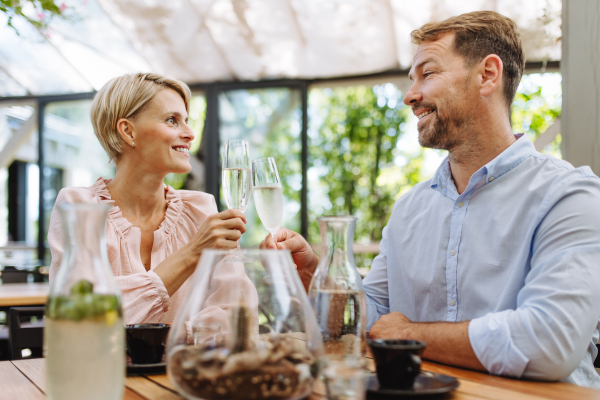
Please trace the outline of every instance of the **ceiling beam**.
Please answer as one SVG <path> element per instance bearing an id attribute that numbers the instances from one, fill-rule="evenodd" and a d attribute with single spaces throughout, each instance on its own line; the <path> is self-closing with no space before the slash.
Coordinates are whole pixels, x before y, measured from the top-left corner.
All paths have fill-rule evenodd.
<path id="1" fill-rule="evenodd" d="M 0 152 L 0 169 L 8 167 L 14 159 L 14 156 L 17 151 L 30 137 L 33 132 L 34 132 L 37 125 L 37 119 L 38 109 L 37 104 L 33 106 L 34 111 L 31 115 L 20 127 L 16 132 L 14 132 L 8 141 L 4 146 Z"/>

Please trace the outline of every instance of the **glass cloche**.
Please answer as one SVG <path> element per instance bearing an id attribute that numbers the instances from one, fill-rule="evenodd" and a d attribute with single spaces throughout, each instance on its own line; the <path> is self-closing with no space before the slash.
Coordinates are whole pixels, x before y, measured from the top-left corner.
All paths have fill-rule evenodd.
<path id="1" fill-rule="evenodd" d="M 288 250 L 243 250 L 246 262 L 235 261 L 231 251 L 206 250 L 200 259 L 185 301 L 172 326 L 167 349 L 167 367 L 169 378 L 180 393 L 189 399 L 232 399 L 299 399 L 309 394 L 320 371 L 324 352 L 321 335 L 313 312 Z"/>

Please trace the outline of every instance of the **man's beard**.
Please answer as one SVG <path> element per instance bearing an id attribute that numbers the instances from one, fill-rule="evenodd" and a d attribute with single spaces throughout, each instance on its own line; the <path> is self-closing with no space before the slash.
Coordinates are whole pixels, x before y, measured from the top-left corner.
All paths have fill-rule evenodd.
<path id="1" fill-rule="evenodd" d="M 413 108 L 433 108 L 435 111 L 431 114 L 436 114 L 431 117 L 433 120 L 429 121 L 418 127 L 419 135 L 419 142 L 422 147 L 438 149 L 450 150 L 460 144 L 462 140 L 461 129 L 464 128 L 469 119 L 466 115 L 462 115 L 448 104 L 442 104 L 442 110 L 448 110 L 446 117 L 439 114 L 439 108 L 433 105 L 416 103 Z"/>

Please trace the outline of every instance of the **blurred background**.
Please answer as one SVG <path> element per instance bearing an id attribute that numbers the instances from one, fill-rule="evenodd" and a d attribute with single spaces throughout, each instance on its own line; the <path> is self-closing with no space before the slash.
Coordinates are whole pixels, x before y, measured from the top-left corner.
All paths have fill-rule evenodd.
<path id="1" fill-rule="evenodd" d="M 407 77 L 414 51 L 408 35 L 422 24 L 477 10 L 495 10 L 511 18 L 518 24 L 527 57 L 526 71 L 512 107 L 513 131 L 526 133 L 540 150 L 560 158 L 566 155 L 560 120 L 563 109 L 565 11 L 561 0 L 418 0 L 30 0 L 0 0 L 0 264 L 32 269 L 50 263 L 46 239 L 50 213 L 60 188 L 68 186 L 89 186 L 99 177 L 112 178 L 115 169 L 95 138 L 88 116 L 93 93 L 110 79 L 128 72 L 153 71 L 188 82 L 194 94 L 189 115 L 196 137 L 192 146 L 192 173 L 168 176 L 165 182 L 177 189 L 200 190 L 213 194 L 224 210 L 220 188 L 221 143 L 234 137 L 250 141 L 251 159 L 267 156 L 275 157 L 282 181 L 285 201 L 284 227 L 300 232 L 315 246 L 320 242 L 316 217 L 323 215 L 352 214 L 358 217 L 355 239 L 356 262 L 363 274 L 368 271 L 395 201 L 416 183 L 431 178 L 446 152 L 420 148 L 417 138 L 416 119 L 401 100 L 411 84 Z M 248 209 L 249 226 L 241 244 L 245 247 L 256 246 L 267 234 L 250 202 Z M 573 41 L 585 36 L 584 27 L 570 23 Z M 580 0 L 597 11 L 597 2 Z M 581 73 L 573 68 L 568 72 L 576 78 Z"/>

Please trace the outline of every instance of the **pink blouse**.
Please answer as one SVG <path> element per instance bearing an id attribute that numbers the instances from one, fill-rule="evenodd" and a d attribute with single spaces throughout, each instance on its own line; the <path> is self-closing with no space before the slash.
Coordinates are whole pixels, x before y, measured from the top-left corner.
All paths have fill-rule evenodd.
<path id="1" fill-rule="evenodd" d="M 189 241 L 207 217 L 218 212 L 213 196 L 202 192 L 175 190 L 167 185 L 165 189 L 167 208 L 165 218 L 154 234 L 154 241 L 151 256 L 151 268 L 147 272 L 142 262 L 140 253 L 141 241 L 141 232 L 123 217 L 119 208 L 111 198 L 107 186 L 110 181 L 99 178 L 92 187 L 84 188 L 65 188 L 60 191 L 51 215 L 48 238 L 52 256 L 50 272 L 50 281 L 55 276 L 60 264 L 63 252 L 62 228 L 56 205 L 62 202 L 91 203 L 104 203 L 112 206 L 109 212 L 106 234 L 109 261 L 122 294 L 125 324 L 142 323 L 172 323 L 179 308 L 191 286 L 190 278 L 170 297 L 163 282 L 153 270 L 166 258 Z M 228 296 L 226 292 L 228 287 L 243 287 L 250 295 L 250 302 L 255 307 L 258 300 L 254 287 L 244 272 L 243 265 L 236 268 L 220 269 L 218 281 L 222 284 L 213 291 L 205 306 L 206 317 L 227 320 L 226 311 L 231 305 L 227 303 Z"/>

